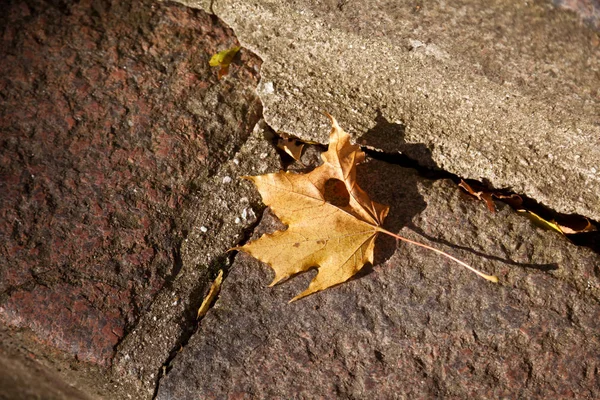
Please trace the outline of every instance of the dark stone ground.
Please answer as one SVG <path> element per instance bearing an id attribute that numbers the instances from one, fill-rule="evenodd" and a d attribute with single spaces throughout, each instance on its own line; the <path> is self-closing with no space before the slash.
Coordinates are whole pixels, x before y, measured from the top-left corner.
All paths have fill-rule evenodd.
<path id="1" fill-rule="evenodd" d="M 172 3 L 116 1 L 16 1 L 3 4 L 0 14 L 0 223 L 0 324 L 10 333 L 29 331 L 31 341 L 72 357 L 71 363 L 109 368 L 116 348 L 160 290 L 173 280 L 181 265 L 179 248 L 189 226 L 180 218 L 199 179 L 212 174 L 248 137 L 262 110 L 253 90 L 257 83 L 260 60 L 246 52 L 241 52 L 227 77 L 219 82 L 216 70 L 207 66 L 210 55 L 237 44 L 233 33 L 209 15 Z"/>
<path id="2" fill-rule="evenodd" d="M 113 368 L 117 350 L 163 291 L 171 288 L 182 267 L 182 243 L 193 228 L 188 218 L 197 191 L 242 147 L 262 113 L 254 90 L 259 78 L 260 59 L 243 50 L 232 65 L 229 76 L 219 81 L 216 70 L 207 66 L 211 54 L 238 44 L 232 32 L 211 16 L 179 5 L 149 1 L 30 1 L 4 2 L 0 16 L 0 364 L 0 398 L 125 398 L 140 388 L 120 384 Z M 527 278 L 532 284 L 486 295 L 491 289 L 475 281 L 449 283 L 422 270 L 396 269 L 401 262 L 392 257 L 392 268 L 380 267 L 380 274 L 342 287 L 331 297 L 310 297 L 302 313 L 273 320 L 275 330 L 263 337 L 260 330 L 271 317 L 297 312 L 285 303 L 299 283 L 264 292 L 267 272 L 242 255 L 237 262 L 222 301 L 166 379 L 158 397 L 203 395 L 284 396 L 286 390 L 305 391 L 290 379 L 290 370 L 307 382 L 317 379 L 306 395 L 370 396 L 381 384 L 396 391 L 394 381 L 400 364 L 415 367 L 405 381 L 428 386 L 405 394 L 423 396 L 475 396 L 480 389 L 491 395 L 506 395 L 521 382 L 531 382 L 520 393 L 531 396 L 592 397 L 600 392 L 597 299 L 580 289 L 578 283 L 565 278 L 567 302 L 536 299 L 537 289 L 549 296 L 556 281 L 538 272 Z M 500 298 L 454 320 L 447 312 L 459 313 L 460 298 Z M 245 363 L 267 374 L 282 366 L 288 368 L 269 376 L 282 378 L 280 386 L 254 380 Z M 345 324 L 344 318 L 361 325 L 353 332 L 325 330 L 331 322 Z M 317 380 L 318 364 L 323 362 L 337 380 Z M 404 284 L 382 297 L 381 288 L 395 278 Z M 289 335 L 291 327 L 302 335 L 285 344 L 276 334 Z M 179 380 L 188 370 L 194 386 L 182 387 Z M 332 335 L 330 354 L 317 335 Z M 513 359 L 501 359 L 504 347 L 514 346 Z M 384 340 L 395 340 L 407 349 L 404 355 Z M 473 367 L 486 356 L 490 360 L 482 373 Z M 577 364 L 576 355 L 587 351 L 587 365 Z M 593 277 L 593 260 L 580 268 Z M 410 325 L 428 324 L 437 317 L 428 329 L 420 332 Z M 227 329 L 233 317 L 239 327 Z M 544 376 L 557 371 L 557 381 Z M 561 339 L 557 326 L 569 334 Z M 416 255 L 404 264 L 423 259 Z M 217 379 L 204 379 L 213 372 Z"/>
<path id="3" fill-rule="evenodd" d="M 449 252 L 463 260 L 498 276 L 501 282 L 493 285 L 434 253 L 381 236 L 375 248 L 375 266 L 356 279 L 290 304 L 289 300 L 306 288 L 315 270 L 272 287 L 266 287 L 275 275 L 270 268 L 242 252 L 237 255 L 216 304 L 202 321 L 196 333 L 169 366 L 170 370 L 160 383 L 157 399 L 269 399 L 273 398 L 408 399 L 514 399 L 596 399 L 600 393 L 600 256 L 586 248 L 574 246 L 556 233 L 538 229 L 504 204 L 493 217 L 484 205 L 467 197 L 451 180 L 428 181 L 410 169 L 372 160 L 358 167 L 358 183 L 376 200 L 392 206 L 384 227 Z M 266 213 L 255 231 L 253 238 L 282 227 L 271 213 Z"/>

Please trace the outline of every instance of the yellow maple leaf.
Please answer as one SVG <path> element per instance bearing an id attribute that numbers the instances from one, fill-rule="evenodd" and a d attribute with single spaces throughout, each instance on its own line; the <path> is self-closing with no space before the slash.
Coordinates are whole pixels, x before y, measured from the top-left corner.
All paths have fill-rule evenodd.
<path id="1" fill-rule="evenodd" d="M 439 253 L 459 263 L 489 280 L 497 281 L 496 277 L 485 275 L 446 253 L 387 231 L 381 225 L 389 210 L 388 206 L 373 201 L 356 183 L 356 165 L 366 158 L 358 145 L 350 143 L 350 136 L 340 128 L 334 117 L 328 115 L 332 123 L 328 150 L 322 154 L 323 164 L 307 174 L 283 172 L 245 178 L 254 182 L 264 201 L 288 228 L 283 231 L 276 231 L 235 249 L 244 251 L 269 265 L 275 272 L 275 277 L 271 285 L 317 266 L 318 272 L 307 289 L 292 299 L 296 300 L 346 281 L 358 272 L 368 262 L 373 263 L 375 237 L 380 232 Z"/>
<path id="2" fill-rule="evenodd" d="M 287 278 L 318 265 L 318 273 L 307 289 L 292 300 L 296 300 L 316 292 L 346 281 L 358 272 L 366 262 L 372 262 L 377 227 L 382 223 L 390 208 L 370 200 L 368 195 L 356 184 L 356 164 L 364 160 L 364 154 L 357 145 L 351 144 L 349 135 L 340 128 L 336 120 L 330 116 L 333 125 L 328 151 L 322 154 L 323 164 L 307 174 L 298 174 L 283 172 L 247 178 L 253 181 L 262 196 L 263 200 L 289 229 L 264 235 L 259 239 L 239 248 L 271 266 L 276 274 L 271 286 Z M 347 205 L 334 205 L 325 197 L 326 186 L 332 186 L 331 182 L 344 182 L 337 185 L 342 197 L 347 193 Z"/>

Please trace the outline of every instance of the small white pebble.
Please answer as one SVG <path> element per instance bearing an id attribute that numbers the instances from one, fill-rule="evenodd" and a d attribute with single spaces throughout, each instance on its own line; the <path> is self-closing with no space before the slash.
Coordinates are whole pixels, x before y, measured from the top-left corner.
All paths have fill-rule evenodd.
<path id="1" fill-rule="evenodd" d="M 263 90 L 265 94 L 270 94 L 274 93 L 274 87 L 272 82 L 266 82 L 264 86 L 264 90 Z"/>
<path id="2" fill-rule="evenodd" d="M 591 168 L 591 172 L 595 174 L 597 171 L 597 169 L 593 167 Z"/>
<path id="3" fill-rule="evenodd" d="M 237 224 L 239 224 L 241 221 L 239 217 L 237 217 L 234 222 Z"/>
<path id="4" fill-rule="evenodd" d="M 223 179 L 223 184 L 227 184 L 231 182 L 232 181 L 231 177 L 227 176 L 226 175 Z"/>
<path id="5" fill-rule="evenodd" d="M 260 159 L 264 159 L 269 156 L 268 155 L 267 153 L 261 153 L 259 156 Z"/>
<path id="6" fill-rule="evenodd" d="M 237 165 L 239 165 L 239 160 L 237 159 L 233 159 L 233 163 Z"/>
<path id="7" fill-rule="evenodd" d="M 201 232 L 206 233 L 208 230 L 208 228 L 204 226 L 201 226 L 200 228 Z"/>
<path id="8" fill-rule="evenodd" d="M 244 210 L 242 212 L 241 216 L 243 220 L 246 220 L 248 215 L 247 209 L 245 207 Z"/>

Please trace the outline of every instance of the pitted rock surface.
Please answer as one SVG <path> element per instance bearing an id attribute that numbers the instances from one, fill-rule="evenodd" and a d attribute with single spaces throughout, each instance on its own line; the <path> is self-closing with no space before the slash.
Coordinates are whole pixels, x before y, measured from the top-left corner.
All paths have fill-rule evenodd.
<path id="1" fill-rule="evenodd" d="M 206 271 L 186 269 L 187 286 L 174 295 L 172 286 L 182 269 L 181 245 L 194 219 L 181 217 L 194 201 L 195 192 L 230 161 L 247 141 L 262 111 L 256 92 L 260 59 L 243 50 L 230 68 L 230 74 L 220 80 L 207 62 L 214 53 L 237 44 L 231 30 L 206 13 L 171 3 L 116 1 L 49 2 L 35 1 L 5 3 L 0 14 L 0 91 L 2 99 L 0 107 L 0 230 L 3 240 L 0 249 L 0 324 L 14 333 L 29 332 L 27 344 L 4 340 L 1 345 L 28 348 L 42 344 L 49 354 L 26 351 L 24 357 L 46 358 L 64 373 L 75 369 L 92 377 L 82 384 L 91 395 L 114 389 L 116 381 L 110 377 L 116 349 L 140 321 L 157 317 L 148 311 L 162 292 L 186 300 L 194 289 L 200 297 L 208 279 Z M 152 395 L 160 367 L 189 323 L 170 298 L 172 326 L 160 350 L 146 345 L 146 358 L 137 352 L 126 367 L 116 370 L 136 386 L 144 385 L 146 397 Z M 116 389 L 110 398 L 126 397 L 128 390 Z M 69 374 L 66 379 L 77 386 L 79 382 Z"/>
<path id="2" fill-rule="evenodd" d="M 373 161 L 359 168 L 360 185 L 378 201 L 393 205 L 385 226 L 403 235 L 435 246 L 501 278 L 499 284 L 491 284 L 452 262 L 424 249 L 383 238 L 377 244 L 378 259 L 372 271 L 357 279 L 288 305 L 287 301 L 308 285 L 310 272 L 271 288 L 266 287 L 274 275 L 270 268 L 243 253 L 238 254 L 217 303 L 202 322 L 196 335 L 174 360 L 172 369 L 161 382 L 157 399 L 228 398 L 514 398 L 596 398 L 599 394 L 600 314 L 599 255 L 572 245 L 556 233 L 540 230 L 505 206 L 491 215 L 485 206 L 466 196 L 449 181 L 427 181 L 402 168 Z M 254 237 L 282 226 L 267 213 Z"/>

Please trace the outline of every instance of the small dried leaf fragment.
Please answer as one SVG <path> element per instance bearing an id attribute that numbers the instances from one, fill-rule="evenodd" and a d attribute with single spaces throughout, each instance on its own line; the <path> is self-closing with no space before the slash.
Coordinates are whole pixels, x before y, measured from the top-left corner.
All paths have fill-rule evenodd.
<path id="1" fill-rule="evenodd" d="M 211 305 L 219 293 L 222 282 L 223 276 L 223 270 L 220 270 L 218 276 L 213 282 L 209 291 L 198 310 L 197 319 L 199 319 L 205 316 L 209 310 Z"/>
<path id="2" fill-rule="evenodd" d="M 292 299 L 296 300 L 346 281 L 358 272 L 368 262 L 373 262 L 375 238 L 390 207 L 374 202 L 356 183 L 356 165 L 365 159 L 365 155 L 358 146 L 350 143 L 350 136 L 340 128 L 336 120 L 330 116 L 332 124 L 329 147 L 322 157 L 324 163 L 309 173 L 301 174 L 282 172 L 247 178 L 255 184 L 265 203 L 288 226 L 287 230 L 264 235 L 259 239 L 237 248 L 268 264 L 276 272 L 272 285 L 314 267 L 319 271 L 307 289 Z"/>
<path id="3" fill-rule="evenodd" d="M 523 209 L 516 210 L 519 214 L 527 216 L 534 224 L 544 229 L 553 230 L 561 234 L 564 234 L 559 225 L 552 221 L 548 221 L 541 217 L 537 214 L 527 210 Z"/>
<path id="4" fill-rule="evenodd" d="M 553 230 L 564 235 L 571 235 L 586 232 L 590 232 L 595 230 L 595 228 L 588 219 L 583 217 L 579 218 L 573 218 L 569 221 L 560 223 L 554 220 L 548 220 L 531 211 L 523 209 L 519 209 L 517 212 L 528 217 L 535 225 L 548 230 Z"/>
<path id="5" fill-rule="evenodd" d="M 304 148 L 304 144 L 295 139 L 291 138 L 280 137 L 277 141 L 277 147 L 279 148 L 292 157 L 295 161 L 299 161 L 301 157 L 303 148 Z"/>
<path id="6" fill-rule="evenodd" d="M 518 209 L 522 208 L 523 202 L 523 200 L 519 195 L 515 194 L 509 194 L 507 195 L 498 193 L 493 195 L 496 198 L 507 204 L 513 208 Z"/>
<path id="7" fill-rule="evenodd" d="M 565 222 L 561 222 L 559 225 L 564 234 L 568 235 L 596 231 L 595 226 L 586 218 L 583 217 L 576 220 Z"/>
<path id="8" fill-rule="evenodd" d="M 493 213 L 496 211 L 495 205 L 492 197 L 492 193 L 485 191 L 475 191 L 471 186 L 461 179 L 461 180 L 458 186 L 464 189 L 470 194 L 480 200 L 485 202 L 489 211 Z"/>
<path id="9" fill-rule="evenodd" d="M 228 74 L 229 66 L 233 60 L 235 56 L 241 48 L 240 46 L 236 46 L 229 49 L 225 50 L 213 55 L 209 61 L 209 65 L 213 67 L 220 67 L 218 74 L 218 79 L 220 79 L 224 76 Z"/>

